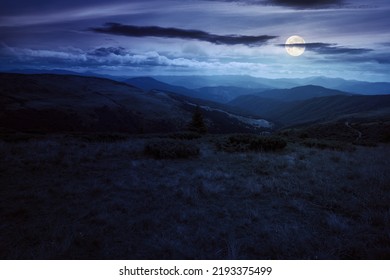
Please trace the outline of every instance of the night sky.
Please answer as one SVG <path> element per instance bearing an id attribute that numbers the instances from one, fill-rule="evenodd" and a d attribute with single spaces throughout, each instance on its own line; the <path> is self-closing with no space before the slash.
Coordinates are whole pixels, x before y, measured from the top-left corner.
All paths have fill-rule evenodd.
<path id="1" fill-rule="evenodd" d="M 248 0 L 244 1 L 214 0 L 205 1 L 187 0 L 158 1 L 154 0 L 119 0 L 107 1 L 99 0 L 69 1 L 49 0 L 13 0 L 0 2 L 0 70 L 4 71 L 16 69 L 61 69 L 82 72 L 90 71 L 94 73 L 131 76 L 148 75 L 238 74 L 274 78 L 286 78 L 323 76 L 372 81 L 390 81 L 390 0 L 384 0 Z M 284 47 L 285 40 L 292 35 L 304 37 L 306 52 L 297 58 L 288 55 Z"/>

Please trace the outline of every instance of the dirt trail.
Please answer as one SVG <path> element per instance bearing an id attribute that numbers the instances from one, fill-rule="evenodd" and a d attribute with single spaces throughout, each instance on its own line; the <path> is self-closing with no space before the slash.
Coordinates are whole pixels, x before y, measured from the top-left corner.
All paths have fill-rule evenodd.
<path id="1" fill-rule="evenodd" d="M 362 137 L 362 132 L 361 132 L 358 130 L 354 128 L 350 125 L 348 121 L 346 121 L 345 124 L 346 126 L 354 131 L 358 134 L 357 138 L 355 140 L 357 143 Z"/>

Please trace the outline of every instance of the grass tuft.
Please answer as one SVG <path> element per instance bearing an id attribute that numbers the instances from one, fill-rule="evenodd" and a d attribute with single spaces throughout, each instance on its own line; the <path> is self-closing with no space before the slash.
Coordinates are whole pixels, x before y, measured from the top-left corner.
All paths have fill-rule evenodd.
<path id="1" fill-rule="evenodd" d="M 154 140 L 146 144 L 144 150 L 145 155 L 152 156 L 157 159 L 175 159 L 188 158 L 193 157 L 199 155 L 200 150 L 198 146 L 193 143 L 174 140 L 166 139 L 159 140 Z"/>
<path id="2" fill-rule="evenodd" d="M 217 147 L 221 150 L 228 152 L 246 152 L 253 151 L 257 152 L 268 151 L 275 151 L 284 149 L 287 145 L 287 142 L 281 138 L 276 136 L 259 136 L 251 134 L 237 134 L 229 137 L 221 142 L 217 143 Z"/>

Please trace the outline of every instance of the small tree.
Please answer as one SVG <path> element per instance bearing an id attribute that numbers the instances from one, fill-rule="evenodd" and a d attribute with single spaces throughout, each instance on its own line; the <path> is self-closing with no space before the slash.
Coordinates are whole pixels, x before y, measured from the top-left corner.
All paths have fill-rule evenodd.
<path id="1" fill-rule="evenodd" d="M 207 132 L 207 130 L 206 126 L 204 122 L 203 115 L 199 105 L 197 105 L 193 113 L 192 120 L 189 125 L 189 130 L 195 132 L 203 134 Z"/>

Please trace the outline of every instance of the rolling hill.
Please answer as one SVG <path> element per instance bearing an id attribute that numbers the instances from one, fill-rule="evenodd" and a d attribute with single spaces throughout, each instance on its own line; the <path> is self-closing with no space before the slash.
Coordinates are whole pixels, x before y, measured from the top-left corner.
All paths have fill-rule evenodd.
<path id="1" fill-rule="evenodd" d="M 256 89 L 247 88 L 230 86 L 218 86 L 214 87 L 206 87 L 198 88 L 194 90 L 198 93 L 199 98 L 205 99 L 221 103 L 227 103 L 233 100 L 238 97 L 245 95 L 255 94 L 260 91 L 265 90 L 265 89 L 256 88 Z"/>
<path id="2" fill-rule="evenodd" d="M 227 103 L 227 105 L 237 107 L 251 114 L 256 114 L 280 124 L 289 125 L 301 123 L 308 123 L 335 120 L 342 118 L 358 118 L 362 119 L 372 117 L 386 118 L 390 113 L 390 95 L 357 95 L 316 86 L 311 86 L 296 87 L 291 89 L 273 90 L 263 92 L 258 95 L 251 95 L 241 96 Z"/>
<path id="3" fill-rule="evenodd" d="M 135 77 L 137 78 L 132 78 L 122 81 L 130 85 L 140 88 L 145 91 L 157 90 L 162 91 L 172 92 L 183 95 L 192 97 L 196 97 L 197 93 L 196 92 L 181 86 L 176 86 L 161 82 L 153 78 L 149 77 Z"/>
<path id="4" fill-rule="evenodd" d="M 102 78 L 67 75 L 41 74 L 28 75 L 24 74 L 8 74 L 2 73 L 0 77 L 0 131 L 32 131 L 55 132 L 116 132 L 139 133 L 153 133 L 174 131 L 186 129 L 191 118 L 195 105 L 193 99 L 188 100 L 183 96 L 161 91 L 151 91 L 147 92 L 125 83 Z M 253 132 L 263 129 L 256 125 L 251 125 L 248 120 L 222 110 L 204 110 L 205 120 L 209 126 L 211 132 Z"/>
<path id="5" fill-rule="evenodd" d="M 184 87 L 184 88 L 197 91 L 201 88 L 214 87 L 234 87 L 244 89 L 258 89 L 258 92 L 270 89 L 287 89 L 300 86 L 313 85 L 353 93 L 367 95 L 377 95 L 390 94 L 390 82 L 374 82 L 354 80 L 348 80 L 340 78 L 333 78 L 321 76 L 317 76 L 302 78 L 284 78 L 274 79 L 241 75 L 200 75 L 188 76 L 178 75 L 176 76 L 152 76 L 156 80 L 174 86 Z M 58 69 L 47 70 L 41 69 L 13 69 L 8 73 L 35 74 L 59 74 L 97 77 L 106 78 L 117 81 L 126 81 L 130 78 L 123 76 L 115 76 L 90 72 L 75 72 Z"/>
<path id="6" fill-rule="evenodd" d="M 278 100 L 286 102 L 294 101 L 298 101 L 305 100 L 317 97 L 322 97 L 340 95 L 353 95 L 349 93 L 336 90 L 330 89 L 319 86 L 309 85 L 305 85 L 307 86 L 302 86 L 296 87 L 289 89 L 275 89 L 261 92 L 257 94 L 261 97 Z"/>
<path id="7" fill-rule="evenodd" d="M 123 82 L 142 89 L 146 91 L 157 90 L 161 91 L 170 92 L 194 98 L 207 100 L 220 103 L 225 103 L 232 100 L 237 97 L 243 95 L 251 94 L 260 91 L 265 90 L 258 88 L 254 89 L 250 88 L 245 88 L 230 86 L 203 87 L 201 88 L 191 89 L 181 86 L 172 85 L 155 79 L 150 77 L 137 77 L 133 78 L 127 79 Z"/>
<path id="8" fill-rule="evenodd" d="M 152 76 L 157 80 L 174 85 L 181 86 L 191 89 L 196 89 L 204 87 L 217 87 L 222 86 L 237 87 L 251 89 L 257 89 L 282 88 L 290 88 L 296 86 L 297 84 L 288 80 L 277 80 L 241 75 L 221 75 L 203 76 Z"/>
<path id="9" fill-rule="evenodd" d="M 297 80 L 295 81 L 301 85 L 305 85 L 309 84 L 316 85 L 348 92 L 367 95 L 371 95 L 390 94 L 390 83 L 384 82 L 369 82 L 353 80 L 346 80 L 339 78 L 317 77 L 311 77 Z"/>
<path id="10" fill-rule="evenodd" d="M 335 96 L 331 96 L 314 98 L 297 103 L 293 103 L 283 108 L 269 112 L 264 115 L 273 120 L 289 125 L 302 123 L 330 121 L 349 119 L 365 119 L 374 117 L 378 119 L 388 119 L 390 116 L 390 95 L 375 95 L 369 96 L 355 95 L 351 96 L 345 95 L 339 95 Z"/>
<path id="11" fill-rule="evenodd" d="M 238 97 L 231 101 L 226 104 L 233 107 L 239 108 L 244 111 L 245 111 L 249 114 L 259 115 L 267 115 L 276 110 L 280 110 L 291 105 L 291 103 L 280 100 L 270 99 L 272 98 L 267 98 L 256 95 L 245 95 Z"/>

